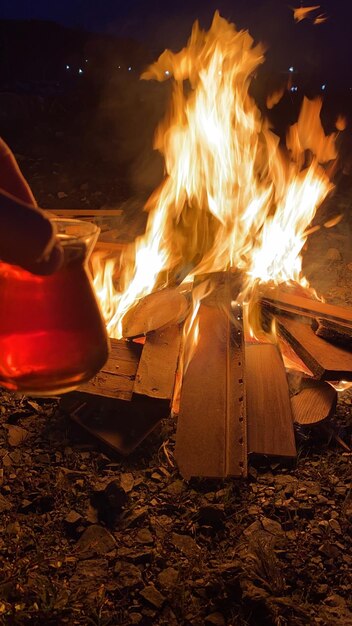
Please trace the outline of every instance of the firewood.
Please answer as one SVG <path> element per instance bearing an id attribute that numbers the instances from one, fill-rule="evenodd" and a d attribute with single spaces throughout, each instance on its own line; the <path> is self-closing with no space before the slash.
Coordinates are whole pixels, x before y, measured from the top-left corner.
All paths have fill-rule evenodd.
<path id="1" fill-rule="evenodd" d="M 109 397 L 114 399 L 131 400 L 133 391 L 133 387 L 142 350 L 142 346 L 133 342 L 129 342 L 122 340 L 110 339 L 111 350 L 108 360 L 100 372 L 92 379 L 87 383 L 80 387 L 78 391 L 105 397 Z"/>
<path id="2" fill-rule="evenodd" d="M 172 399 L 181 341 L 181 336 L 182 332 L 180 326 L 175 324 L 148 334 L 144 345 L 139 363 L 133 390 L 137 394 L 148 395 L 146 396 L 162 399 Z"/>
<path id="3" fill-rule="evenodd" d="M 125 338 L 132 338 L 142 336 L 152 331 L 160 329 L 172 324 L 176 324 L 182 322 L 185 318 L 189 309 L 189 303 L 186 297 L 181 293 L 175 289 L 166 288 L 150 294 L 140 300 L 132 307 L 127 312 L 122 321 L 122 333 Z"/>
<path id="4" fill-rule="evenodd" d="M 352 308 L 338 306 L 296 295 L 285 291 L 282 289 L 278 288 L 274 290 L 268 290 L 261 298 L 263 306 L 275 311 L 281 311 L 315 318 L 317 317 L 329 320 L 352 329 Z"/>
<path id="5" fill-rule="evenodd" d="M 337 393 L 335 389 L 327 383 L 318 381 L 304 381 L 302 390 L 291 398 L 291 404 L 294 423 L 307 426 L 316 424 L 329 418 L 334 414 L 336 408 L 337 398 Z"/>
<path id="6" fill-rule="evenodd" d="M 336 344 L 350 350 L 352 349 L 352 327 L 340 325 L 329 320 L 325 320 L 321 318 L 317 318 L 312 320 L 312 327 L 316 335 L 334 344 Z"/>
<path id="7" fill-rule="evenodd" d="M 243 371 L 243 336 L 240 319 L 237 327 L 230 321 L 223 308 L 202 303 L 199 310 L 199 335 L 200 339 L 183 379 L 177 428 L 175 456 L 181 474 L 186 480 L 193 476 L 206 477 L 246 476 L 247 464 L 245 402 Z"/>
<path id="8" fill-rule="evenodd" d="M 248 453 L 291 458 L 296 458 L 296 450 L 288 385 L 284 365 L 279 351 L 276 345 L 265 343 L 247 343 L 245 350 L 245 364 L 246 398 L 248 429 Z"/>
<path id="9" fill-rule="evenodd" d="M 317 336 L 312 329 L 310 324 L 287 316 L 276 316 L 279 332 L 291 345 L 296 353 L 314 374 L 316 378 L 323 380 L 337 381 L 342 380 L 352 380 L 352 352 L 338 346 L 332 344 Z"/>

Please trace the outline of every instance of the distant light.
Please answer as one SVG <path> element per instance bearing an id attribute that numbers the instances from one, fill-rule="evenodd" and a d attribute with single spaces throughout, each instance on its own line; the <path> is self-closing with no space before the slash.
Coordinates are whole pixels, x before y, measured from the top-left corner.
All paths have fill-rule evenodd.
<path id="1" fill-rule="evenodd" d="M 325 91 L 326 87 L 326 84 L 324 84 L 321 86 L 321 90 L 324 91 Z"/>
<path id="2" fill-rule="evenodd" d="M 132 66 L 129 66 L 128 69 L 128 71 L 131 71 L 132 70 Z"/>
<path id="3" fill-rule="evenodd" d="M 169 76 L 170 75 L 170 71 L 168 70 L 166 70 L 165 73 L 165 75 Z"/>
<path id="4" fill-rule="evenodd" d="M 289 67 L 289 72 L 292 72 L 290 73 L 294 72 L 294 67 L 292 66 Z"/>
<path id="5" fill-rule="evenodd" d="M 296 92 L 298 91 L 298 87 L 296 86 L 292 86 L 290 89 L 291 92 Z"/>
<path id="6" fill-rule="evenodd" d="M 88 63 L 88 59 L 85 59 L 85 63 Z"/>
<path id="7" fill-rule="evenodd" d="M 120 64 L 118 67 L 119 71 L 121 68 Z"/>
<path id="8" fill-rule="evenodd" d="M 70 68 L 70 66 L 68 65 L 66 65 L 66 70 L 69 70 Z"/>
<path id="9" fill-rule="evenodd" d="M 78 71 L 79 74 L 83 74 L 83 71 L 80 67 Z"/>

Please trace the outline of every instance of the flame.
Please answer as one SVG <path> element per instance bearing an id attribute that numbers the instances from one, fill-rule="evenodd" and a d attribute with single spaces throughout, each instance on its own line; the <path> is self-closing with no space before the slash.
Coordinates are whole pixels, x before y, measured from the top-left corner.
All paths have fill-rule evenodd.
<path id="1" fill-rule="evenodd" d="M 206 33 L 195 23 L 187 46 L 176 54 L 167 49 L 141 77 L 146 80 L 172 80 L 172 96 L 168 112 L 157 129 L 154 145 L 165 158 L 165 179 L 147 201 L 148 220 L 145 233 L 129 246 L 119 262 L 99 256 L 93 262 L 94 283 L 102 306 L 110 337 L 121 337 L 123 315 L 140 298 L 167 285 L 180 283 L 185 280 L 203 281 L 201 276 L 234 268 L 241 270 L 246 277 L 242 298 L 249 301 L 254 288 L 260 282 L 299 281 L 304 287 L 308 284 L 303 275 L 300 255 L 308 235 L 308 229 L 318 207 L 332 187 L 323 165 L 336 157 L 334 144 L 335 134 L 326 137 L 320 121 L 321 100 L 305 100 L 297 123 L 289 129 L 285 151 L 249 93 L 252 77 L 264 60 L 263 47 L 255 44 L 247 31 L 239 31 L 216 12 L 210 30 Z M 207 296 L 207 288 L 194 291 L 192 313 L 184 328 L 188 334 L 193 328 L 193 344 L 197 341 L 196 313 L 201 300 Z"/>
<path id="2" fill-rule="evenodd" d="M 293 13 L 294 19 L 297 23 L 305 19 L 309 16 L 309 14 L 319 9 L 321 5 L 317 5 L 313 6 L 305 7 L 300 6 L 302 7 L 293 8 Z M 322 16 L 317 16 L 320 17 Z"/>
<path id="3" fill-rule="evenodd" d="M 324 23 L 328 20 L 328 16 L 325 14 L 320 14 L 314 19 L 313 23 L 314 25 L 318 25 Z"/>

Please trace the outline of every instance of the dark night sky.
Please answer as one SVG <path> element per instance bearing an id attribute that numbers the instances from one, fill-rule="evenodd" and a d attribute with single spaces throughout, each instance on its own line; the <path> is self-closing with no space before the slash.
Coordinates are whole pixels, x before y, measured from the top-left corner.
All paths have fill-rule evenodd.
<path id="1" fill-rule="evenodd" d="M 300 6 L 300 0 L 189 0 L 167 1 L 153 0 L 62 0 L 0 0 L 0 18 L 42 19 L 56 21 L 68 26 L 80 27 L 89 30 L 145 39 L 160 47 L 178 48 L 184 45 L 194 20 L 199 17 L 202 25 L 207 26 L 214 11 L 218 8 L 223 16 L 229 18 L 240 27 L 248 28 L 255 38 L 268 44 L 268 61 L 278 68 L 282 64 L 306 65 L 309 71 L 326 68 L 329 73 L 334 67 L 341 76 L 346 75 L 346 81 L 352 80 L 352 0 L 321 0 L 321 11 L 329 15 L 329 20 L 324 24 L 314 27 L 311 21 L 306 20 L 298 24 L 294 22 L 290 6 Z M 316 4 L 305 0 L 304 6 Z"/>

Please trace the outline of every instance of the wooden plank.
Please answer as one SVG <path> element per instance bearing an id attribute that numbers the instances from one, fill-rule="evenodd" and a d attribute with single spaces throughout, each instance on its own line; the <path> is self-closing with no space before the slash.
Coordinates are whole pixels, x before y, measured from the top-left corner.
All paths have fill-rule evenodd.
<path id="1" fill-rule="evenodd" d="M 345 326 L 352 326 L 352 308 L 343 307 L 330 304 L 285 292 L 278 288 L 267 293 L 262 296 L 261 300 L 264 306 L 276 311 L 282 311 L 309 317 L 319 317 L 340 323 Z"/>
<path id="2" fill-rule="evenodd" d="M 46 210 L 46 212 L 58 217 L 76 218 L 89 217 L 112 217 L 119 216 L 123 214 L 123 209 L 49 209 L 51 210 Z"/>
<path id="3" fill-rule="evenodd" d="M 263 343 L 247 343 L 245 349 L 245 365 L 246 395 L 248 430 L 248 453 L 273 456 L 295 458 L 296 450 L 288 385 L 283 361 L 276 345 Z"/>
<path id="4" fill-rule="evenodd" d="M 212 306 L 202 303 L 199 309 L 199 341 L 183 379 L 180 400 L 180 408 L 177 427 L 175 457 L 181 474 L 186 480 L 193 476 L 208 477 L 245 476 L 247 471 L 246 435 L 243 368 L 243 338 L 242 319 L 237 319 L 237 326 L 229 320 L 224 307 Z"/>
<path id="5" fill-rule="evenodd" d="M 314 374 L 316 378 L 323 380 L 337 381 L 344 380 L 352 381 L 352 352 L 338 346 L 334 345 L 319 337 L 315 334 L 309 323 L 305 323 L 294 318 L 286 317 L 281 315 L 276 317 L 278 325 L 279 333 L 292 345 L 293 349 Z"/>
<path id="6" fill-rule="evenodd" d="M 133 390 L 134 393 L 161 399 L 172 399 L 179 356 L 181 341 L 181 327 L 177 324 L 165 328 L 154 332 L 147 335 L 139 363 Z"/>
<path id="7" fill-rule="evenodd" d="M 108 361 L 97 375 L 87 383 L 81 386 L 78 391 L 82 392 L 116 399 L 129 400 L 132 398 L 133 388 L 142 349 L 142 345 L 122 340 L 110 339 L 111 349 Z"/>
<path id="8" fill-rule="evenodd" d="M 337 401 L 337 392 L 332 386 L 325 382 L 315 381 L 304 381 L 302 390 L 291 398 L 291 403 L 293 418 L 294 422 L 303 425 L 313 425 L 332 417 L 335 412 Z"/>

